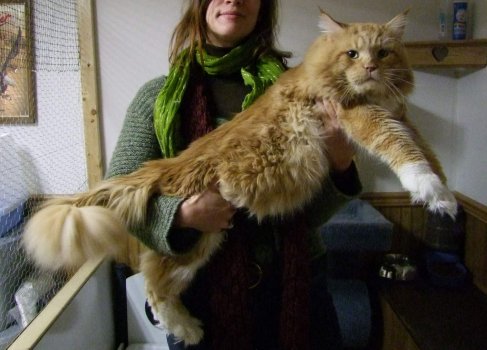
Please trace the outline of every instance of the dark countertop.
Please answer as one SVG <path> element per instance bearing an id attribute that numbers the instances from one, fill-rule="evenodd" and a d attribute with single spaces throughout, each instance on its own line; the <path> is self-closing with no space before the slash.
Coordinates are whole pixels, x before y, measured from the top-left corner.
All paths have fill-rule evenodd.
<path id="1" fill-rule="evenodd" d="M 412 282 L 400 282 L 380 283 L 379 289 L 382 296 L 389 304 L 417 344 L 420 349 L 425 350 L 487 350 L 487 296 L 471 283 L 457 289 L 447 289 L 432 286 L 424 281 L 419 280 Z"/>

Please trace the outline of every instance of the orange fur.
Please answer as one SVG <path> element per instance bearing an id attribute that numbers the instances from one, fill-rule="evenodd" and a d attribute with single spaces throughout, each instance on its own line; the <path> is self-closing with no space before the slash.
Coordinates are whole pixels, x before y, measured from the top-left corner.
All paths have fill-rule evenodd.
<path id="1" fill-rule="evenodd" d="M 186 197 L 203 191 L 216 179 L 223 197 L 238 207 L 244 207 L 259 219 L 269 216 L 280 216 L 298 210 L 318 192 L 329 170 L 326 154 L 321 113 L 316 103 L 324 98 L 338 100 L 344 108 L 339 121 L 352 141 L 389 165 L 415 200 L 426 202 L 431 209 L 454 216 L 456 209 L 455 199 L 445 186 L 445 177 L 436 157 L 406 117 L 406 96 L 413 88 L 413 79 L 401 41 L 406 15 L 402 14 L 385 24 L 340 24 L 322 12 L 321 23 L 325 33 L 317 38 L 308 51 L 302 64 L 285 72 L 253 105 L 222 126 L 196 141 L 175 158 L 150 161 L 134 173 L 107 180 L 91 191 L 68 198 L 51 201 L 31 219 L 26 229 L 24 242 L 27 250 L 40 265 L 56 268 L 75 265 L 95 255 L 117 251 L 117 237 L 144 223 L 149 198 L 158 193 Z M 142 259 L 141 269 L 145 276 L 148 299 L 160 320 L 174 335 L 188 344 L 198 344 L 203 334 L 200 323 L 189 314 L 180 301 L 179 294 L 187 287 L 197 270 L 207 262 L 224 237 L 224 233 L 207 233 L 188 254 L 181 256 L 165 256 L 149 250 Z"/>

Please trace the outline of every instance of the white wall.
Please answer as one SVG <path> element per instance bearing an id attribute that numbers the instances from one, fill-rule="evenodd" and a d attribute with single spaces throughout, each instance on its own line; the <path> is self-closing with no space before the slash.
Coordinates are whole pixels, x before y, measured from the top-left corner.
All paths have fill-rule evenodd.
<path id="1" fill-rule="evenodd" d="M 452 149 L 455 153 L 455 163 L 457 179 L 455 184 L 458 191 L 484 204 L 487 204 L 487 116 L 487 68 L 474 74 L 471 74 L 459 79 L 457 87 L 457 106 L 455 122 L 457 133 Z"/>
<path id="2" fill-rule="evenodd" d="M 180 15 L 180 0 L 138 0 L 97 0 L 97 6 L 104 142 L 107 162 L 112 153 L 129 103 L 140 86 L 149 79 L 168 72 L 167 49 L 171 32 Z M 483 184 L 482 174 L 485 167 L 481 151 L 486 150 L 484 136 L 487 120 L 480 104 L 485 96 L 485 69 L 457 79 L 451 72 L 416 71 L 416 89 L 410 99 L 410 115 L 438 155 L 445 169 L 451 187 L 483 203 L 487 203 L 487 188 Z M 293 52 L 294 58 L 290 61 L 291 65 L 299 61 L 307 47 L 318 33 L 317 25 L 318 5 L 326 10 L 336 19 L 344 21 L 386 21 L 405 9 L 410 8 L 409 23 L 405 36 L 407 40 L 428 40 L 437 38 L 437 1 L 409 0 L 377 0 L 364 2 L 359 0 L 321 1 L 315 0 L 281 0 L 281 29 L 279 40 L 282 48 Z M 359 164 L 366 191 L 401 191 L 398 181 L 386 167 L 371 159 L 360 157 Z M 474 31 L 475 37 L 487 37 L 487 25 L 480 20 L 487 12 L 485 1 L 476 1 L 474 20 L 476 24 Z"/>
<path id="3" fill-rule="evenodd" d="M 96 7 L 98 19 L 97 23 L 100 69 L 100 87 L 102 111 L 102 130 L 104 138 L 105 158 L 106 163 L 110 158 L 118 137 L 128 105 L 142 84 L 154 77 L 167 73 L 168 69 L 168 57 L 167 50 L 172 30 L 175 26 L 180 16 L 181 0 L 96 0 Z"/>
<path id="4" fill-rule="evenodd" d="M 487 183 L 485 174 L 487 174 L 487 158 L 486 154 L 487 146 L 487 112 L 485 107 L 487 99 L 487 69 L 485 68 L 472 74 L 466 74 L 457 80 L 455 123 L 457 132 L 453 147 L 457 180 L 455 184 L 458 191 L 487 205 Z M 485 19 L 487 12 L 487 0 L 478 0 L 473 3 L 473 32 L 474 38 L 487 38 L 487 23 Z"/>

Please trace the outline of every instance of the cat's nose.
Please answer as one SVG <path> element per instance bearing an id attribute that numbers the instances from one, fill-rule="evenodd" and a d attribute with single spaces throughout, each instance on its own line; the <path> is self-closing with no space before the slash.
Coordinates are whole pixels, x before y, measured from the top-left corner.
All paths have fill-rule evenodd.
<path id="1" fill-rule="evenodd" d="M 377 69 L 377 66 L 373 64 L 368 64 L 370 65 L 366 65 L 365 68 L 368 73 L 371 73 Z"/>

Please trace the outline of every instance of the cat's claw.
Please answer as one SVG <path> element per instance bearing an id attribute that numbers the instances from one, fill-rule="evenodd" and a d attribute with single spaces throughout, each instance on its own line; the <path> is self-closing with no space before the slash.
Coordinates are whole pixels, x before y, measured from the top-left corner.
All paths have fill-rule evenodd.
<path id="1" fill-rule="evenodd" d="M 443 184 L 438 176 L 432 172 L 429 166 L 424 164 L 414 164 L 401 167 L 399 171 L 399 177 L 404 188 L 411 193 L 412 201 L 415 202 L 425 203 L 430 211 L 442 214 L 447 214 L 453 219 L 455 219 L 457 212 L 457 202 L 454 196 L 448 188 Z"/>

